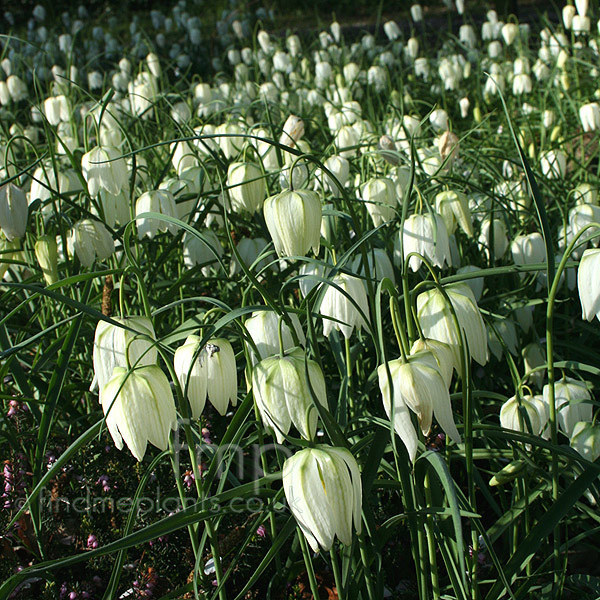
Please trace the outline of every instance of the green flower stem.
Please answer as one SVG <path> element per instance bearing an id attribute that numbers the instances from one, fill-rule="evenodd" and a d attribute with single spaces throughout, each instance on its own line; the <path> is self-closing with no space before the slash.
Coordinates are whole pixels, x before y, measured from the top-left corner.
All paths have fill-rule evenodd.
<path id="1" fill-rule="evenodd" d="M 344 336 L 345 348 L 346 375 L 347 379 L 347 405 L 350 419 L 355 416 L 355 409 L 353 400 L 352 383 L 352 359 L 351 354 L 350 343 L 349 339 Z"/>
<path id="2" fill-rule="evenodd" d="M 183 425 L 194 477 L 198 497 L 202 499 L 208 496 L 210 490 L 205 488 L 202 481 L 202 476 L 197 461 L 196 442 L 191 427 L 191 417 L 187 400 L 185 398 L 172 364 L 160 346 L 156 346 L 166 365 L 171 377 L 174 383 L 179 406 L 183 417 Z M 205 524 L 206 532 L 213 557 L 217 584 L 219 588 L 219 600 L 227 600 L 226 590 L 222 584 L 223 572 L 222 574 L 221 555 L 219 550 L 216 532 L 210 519 L 206 519 Z M 177 470 L 176 479 L 177 487 L 183 489 L 177 466 Z M 197 538 L 198 529 L 196 526 L 194 538 Z"/>
<path id="3" fill-rule="evenodd" d="M 175 449 L 171 439 L 170 441 L 170 449 L 169 456 L 178 493 L 182 506 L 185 506 L 186 500 L 185 492 L 181 478 L 180 471 Z M 194 556 L 197 560 L 199 551 L 198 538 L 198 530 L 197 525 L 189 525 L 188 530 Z"/>
<path id="4" fill-rule="evenodd" d="M 402 270 L 402 298 L 404 301 L 404 320 L 406 323 L 406 329 L 408 333 L 408 338 L 411 344 L 417 339 L 415 328 L 415 324 L 413 322 L 410 300 L 410 290 L 408 286 L 408 264 L 406 261 Z"/>
<path id="5" fill-rule="evenodd" d="M 330 555 L 332 567 L 334 575 L 335 583 L 339 600 L 344 600 L 345 596 L 341 574 L 339 565 L 335 546 L 333 546 L 330 551 Z"/>
<path id="6" fill-rule="evenodd" d="M 394 296 L 390 296 L 390 311 L 394 330 L 400 350 L 403 362 L 406 362 L 410 348 L 409 341 L 406 336 L 406 333 L 403 328 L 397 301 Z"/>
<path id="7" fill-rule="evenodd" d="M 434 533 L 433 522 L 433 515 L 429 514 L 425 518 L 425 527 L 427 535 L 427 540 L 432 590 L 432 596 L 433 600 L 439 600 L 440 596 L 439 581 Z M 427 508 L 433 506 L 429 471 L 427 471 L 424 480 L 424 489 Z"/>
<path id="8" fill-rule="evenodd" d="M 468 350 L 464 332 L 460 326 L 454 307 L 443 285 L 441 285 L 429 261 L 424 257 L 420 257 L 434 279 L 434 284 L 443 296 L 450 310 L 455 328 L 459 334 L 461 343 L 461 374 L 464 423 L 464 439 L 465 465 L 467 473 L 467 481 L 470 509 L 476 513 L 476 490 L 474 472 L 473 445 L 473 424 L 474 410 L 471 383 L 471 360 Z M 472 527 L 471 534 L 471 543 L 473 550 L 473 555 L 471 559 L 471 597 L 475 600 L 479 599 L 478 576 L 476 550 L 478 546 L 478 535 L 476 529 Z"/>
<path id="9" fill-rule="evenodd" d="M 264 435 L 262 421 L 255 401 L 253 404 L 256 422 L 258 440 L 260 447 L 264 447 Z M 271 536 L 272 540 L 276 539 L 277 532 L 274 512 L 270 511 L 269 514 L 269 520 Z M 269 474 L 269 466 L 264 452 L 260 452 L 260 456 L 262 468 L 265 475 Z M 277 574 L 281 572 L 281 558 L 278 552 L 275 557 Z"/>
<path id="10" fill-rule="evenodd" d="M 367 587 L 367 591 L 369 600 L 375 600 L 377 596 L 376 596 L 372 581 L 370 575 L 371 574 L 369 566 L 370 562 L 369 561 L 368 550 L 364 536 L 364 533 L 361 533 L 358 537 L 360 550 L 361 560 L 362 560 L 365 576 L 365 582 Z"/>
<path id="11" fill-rule="evenodd" d="M 314 599 L 319 599 L 318 587 L 312 562 L 309 548 L 303 533 L 299 527 L 297 527 L 297 534 L 300 541 L 301 550 L 303 555 L 310 587 Z"/>

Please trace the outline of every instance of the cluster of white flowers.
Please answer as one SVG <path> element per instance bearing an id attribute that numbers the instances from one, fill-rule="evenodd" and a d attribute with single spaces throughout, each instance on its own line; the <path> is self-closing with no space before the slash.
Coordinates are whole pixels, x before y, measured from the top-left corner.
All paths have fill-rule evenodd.
<path id="1" fill-rule="evenodd" d="M 152 32 L 142 32 L 136 18 L 130 23 L 131 47 L 126 48 L 99 25 L 82 38 L 87 12 L 80 6 L 76 20 L 67 15 L 63 34 L 50 37 L 41 6 L 33 14 L 28 45 L 7 46 L 1 64 L 0 104 L 0 192 L 0 276 L 13 280 L 31 276 L 48 285 L 103 265 L 123 272 L 133 251 L 152 277 L 168 265 L 172 281 L 198 275 L 240 283 L 243 308 L 251 291 L 288 299 L 289 289 L 298 287 L 297 305 L 281 307 L 279 315 L 268 301 L 249 318 L 237 318 L 244 341 L 192 334 L 174 352 L 173 367 L 184 409 L 198 419 L 208 400 L 221 416 L 238 403 L 238 352 L 246 352 L 246 380 L 265 428 L 284 444 L 293 427 L 311 445 L 321 433 L 319 415 L 329 410 L 328 388 L 321 364 L 307 351 L 306 335 L 337 348 L 373 337 L 383 318 L 374 303 L 381 289 L 393 289 L 401 279 L 420 291 L 406 301 L 406 315 L 415 328 L 399 357 L 376 366 L 384 411 L 413 462 L 435 419 L 453 444 L 462 442 L 449 395 L 454 371 L 463 378 L 472 359 L 480 366 L 521 354 L 519 387 L 499 412 L 502 428 L 547 436 L 549 405 L 554 399 L 562 432 L 587 459 L 600 454 L 587 384 L 567 377 L 556 384 L 553 397 L 543 384 L 547 357 L 533 326 L 533 302 L 523 305 L 520 292 L 545 294 L 550 285 L 545 269 L 566 254 L 580 263 L 576 278 L 571 265 L 561 274 L 569 291 L 578 286 L 584 320 L 600 319 L 600 274 L 598 176 L 584 139 L 600 130 L 598 78 L 599 38 L 583 0 L 563 8 L 564 27 L 542 29 L 539 40 L 531 40 L 530 27 L 489 12 L 479 31 L 466 16 L 456 36 L 433 51 L 418 34 L 427 12 L 417 3 L 411 7 L 412 36 L 392 20 L 383 24 L 384 38 L 366 34 L 350 43 L 336 21 L 309 44 L 294 34 L 282 39 L 261 28 L 253 39 L 249 19 L 221 20 L 216 24 L 223 52 L 211 57 L 213 76 L 194 73 L 204 34 L 199 16 L 182 0 L 167 14 L 151 11 Z M 176 425 L 176 405 L 169 379 L 158 360 L 156 330 L 148 317 L 121 316 L 97 323 L 93 354 L 95 381 L 108 428 L 119 449 L 125 444 L 140 461 L 148 442 L 164 450 Z M 322 445 L 297 452 L 283 467 L 283 488 L 312 549 L 330 549 L 335 535 L 345 544 L 352 543 L 352 526 L 360 533 L 361 486 L 357 462 L 348 450 Z M 497 142 L 514 149 L 499 95 L 509 104 L 516 137 L 553 212 L 551 241 L 534 216 L 529 179 L 516 150 L 501 156 L 487 148 Z M 490 292 L 489 274 L 478 272 L 501 265 L 514 268 L 513 278 L 497 297 Z M 34 81 L 18 57 L 33 59 L 37 43 L 55 63 L 41 62 Z M 569 97 L 576 76 L 587 82 Z M 580 155 L 572 136 L 582 135 Z M 99 55 L 111 63 L 102 71 Z M 478 304 L 486 301 L 485 321 Z M 465 2 L 455 2 L 461 16 Z"/>

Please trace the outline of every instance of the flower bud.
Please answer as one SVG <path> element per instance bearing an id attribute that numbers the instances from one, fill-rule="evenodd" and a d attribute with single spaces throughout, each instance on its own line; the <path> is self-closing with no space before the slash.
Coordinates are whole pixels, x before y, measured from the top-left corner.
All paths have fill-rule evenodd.
<path id="1" fill-rule="evenodd" d="M 148 441 L 163 451 L 167 449 L 170 431 L 177 429 L 176 409 L 172 392 L 167 377 L 157 365 L 141 367 L 130 371 L 123 367 L 115 367 L 112 376 L 102 391 L 101 399 L 107 426 L 117 448 L 121 450 L 124 442 L 139 462 L 143 459 Z"/>
<path id="2" fill-rule="evenodd" d="M 443 161 L 447 159 L 450 165 L 452 164 L 458 156 L 459 150 L 459 140 L 456 134 L 449 131 L 445 131 L 438 140 L 438 150 Z"/>
<path id="3" fill-rule="evenodd" d="M 58 256 L 56 239 L 52 236 L 45 235 L 41 237 L 36 241 L 34 246 L 35 254 L 47 285 L 51 285 L 58 281 Z"/>
<path id="4" fill-rule="evenodd" d="M 279 142 L 281 144 L 294 148 L 303 135 L 305 130 L 304 125 L 304 121 L 300 118 L 294 115 L 289 115 L 284 125 L 282 133 Z"/>
<path id="5" fill-rule="evenodd" d="M 360 472 L 355 459 L 347 449 L 323 446 L 301 450 L 285 461 L 283 468 L 283 485 L 287 501 L 294 516 L 313 551 L 317 552 L 320 546 L 325 552 L 331 549 L 335 536 L 345 545 L 352 544 L 352 524 L 359 535 L 361 531 L 362 490 Z"/>
<path id="6" fill-rule="evenodd" d="M 316 193 L 308 190 L 287 190 L 266 199 L 264 205 L 264 215 L 268 230 L 273 240 L 277 253 L 280 257 L 299 256 L 305 256 L 310 248 L 317 254 L 320 246 L 321 204 Z"/>

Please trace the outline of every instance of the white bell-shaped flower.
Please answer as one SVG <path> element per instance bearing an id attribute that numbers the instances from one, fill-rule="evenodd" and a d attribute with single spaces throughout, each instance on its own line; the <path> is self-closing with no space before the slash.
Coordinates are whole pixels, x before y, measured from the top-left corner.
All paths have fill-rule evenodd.
<path id="1" fill-rule="evenodd" d="M 575 379 L 565 377 L 555 383 L 554 391 L 558 421 L 560 428 L 567 436 L 571 437 L 576 424 L 581 421 L 588 422 L 592 422 L 592 415 L 593 407 L 591 403 L 592 397 L 585 383 Z M 549 410 L 550 404 L 550 388 L 546 384 L 543 389 L 543 399 Z"/>
<path id="2" fill-rule="evenodd" d="M 236 407 L 237 401 L 237 370 L 234 352 L 230 342 L 223 338 L 210 339 L 206 346 L 204 352 L 203 366 L 206 370 L 207 378 L 207 396 L 210 402 L 222 416 L 226 414 L 229 403 Z"/>
<path id="3" fill-rule="evenodd" d="M 247 162 L 234 162 L 229 165 L 227 179 L 228 192 L 230 197 L 231 207 L 234 212 L 246 212 L 252 215 L 259 210 L 262 206 L 266 196 L 266 190 L 264 178 L 260 168 L 255 164 Z"/>
<path id="4" fill-rule="evenodd" d="M 332 281 L 333 285 L 328 285 L 321 303 L 320 312 L 323 317 L 323 332 L 327 338 L 334 329 L 341 331 L 345 338 L 350 338 L 355 327 L 360 328 L 367 325 L 365 320 L 369 315 L 368 299 L 363 281 L 351 275 L 344 273 L 339 273 Z"/>
<path id="5" fill-rule="evenodd" d="M 114 321 L 124 326 L 113 325 L 104 321 L 98 321 L 95 332 L 92 357 L 94 372 L 94 379 L 89 389 L 94 389 L 97 385 L 101 396 L 104 387 L 110 378 L 115 367 L 131 367 L 153 365 L 157 364 L 157 352 L 154 341 L 156 337 L 152 323 L 148 318 L 140 316 L 132 316 L 130 317 L 113 317 Z"/>
<path id="6" fill-rule="evenodd" d="M 146 213 L 153 212 L 176 218 L 177 218 L 177 210 L 175 200 L 172 193 L 164 189 L 160 189 L 143 193 L 137 200 L 135 205 L 136 223 L 138 231 L 138 236 L 140 240 L 147 235 L 151 240 L 159 231 L 163 232 L 170 231 L 173 235 L 177 233 L 178 227 L 176 224 L 161 220 L 157 218 L 143 217 L 138 216 Z"/>
<path id="7" fill-rule="evenodd" d="M 379 387 L 382 393 L 384 408 L 388 417 L 393 421 L 395 430 L 405 445 L 412 461 L 414 461 L 417 447 L 417 438 L 408 409 L 416 414 L 421 430 L 425 436 L 429 433 L 434 414 L 444 430 L 454 442 L 460 442 L 460 436 L 456 428 L 452 414 L 448 389 L 439 370 L 436 358 L 428 351 L 415 354 L 406 361 L 399 359 L 388 362 L 392 383 L 393 397 L 390 391 L 386 365 L 378 366 Z"/>
<path id="8" fill-rule="evenodd" d="M 8 240 L 11 241 L 22 238 L 26 231 L 28 212 L 28 204 L 25 192 L 20 188 L 11 182 L 0 187 L 0 229 Z"/>
<path id="9" fill-rule="evenodd" d="M 76 255 L 79 259 L 82 265 L 87 268 L 91 267 L 95 259 L 103 260 L 111 256 L 114 251 L 114 242 L 110 233 L 100 221 L 89 219 L 84 219 L 74 224 L 67 237 L 67 249 L 70 256 Z"/>
<path id="10" fill-rule="evenodd" d="M 516 396 L 509 398 L 502 406 L 500 412 L 500 423 L 503 428 L 511 430 L 530 433 L 534 435 L 540 435 L 545 427 L 548 419 L 546 408 L 541 396 L 524 395 L 520 399 Z"/>
<path id="11" fill-rule="evenodd" d="M 170 432 L 178 427 L 174 400 L 168 379 L 158 365 L 141 367 L 130 371 L 122 367 L 115 367 L 112 376 L 102 391 L 101 398 L 107 426 L 117 448 L 121 451 L 124 442 L 139 462 L 143 459 L 148 442 L 162 450 L 167 450 Z"/>
<path id="12" fill-rule="evenodd" d="M 564 178 L 566 174 L 567 161 L 567 157 L 564 151 L 560 150 L 548 150 L 540 155 L 540 167 L 542 172 L 547 178 L 552 179 Z"/>
<path id="13" fill-rule="evenodd" d="M 394 255 L 397 265 L 412 254 L 417 253 L 409 257 L 409 266 L 412 271 L 417 272 L 422 263 L 422 259 L 417 254 L 426 258 L 435 266 L 443 268 L 445 263 L 451 266 L 451 258 L 448 234 L 444 221 L 438 213 L 413 215 L 406 219 L 404 226 L 395 242 Z M 402 238 L 402 255 L 400 247 L 400 234 Z"/>
<path id="14" fill-rule="evenodd" d="M 480 234 L 478 238 L 478 244 L 489 259 L 491 256 L 490 250 L 493 242 L 494 258 L 497 260 L 503 256 L 507 249 L 509 244 L 507 236 L 506 227 L 503 221 L 496 218 L 493 221 L 493 228 L 491 225 L 491 221 L 489 217 L 485 217 L 481 223 Z"/>
<path id="15" fill-rule="evenodd" d="M 395 188 L 393 181 L 386 177 L 377 177 L 370 179 L 361 186 L 361 196 L 366 205 L 367 210 L 373 222 L 375 228 L 386 222 L 394 218 L 397 205 L 397 200 Z"/>
<path id="16" fill-rule="evenodd" d="M 448 234 L 453 234 L 458 224 L 467 236 L 473 237 L 473 226 L 471 213 L 466 195 L 460 192 L 449 190 L 438 193 L 435 198 L 435 204 L 436 212 L 441 215 L 447 228 Z"/>
<path id="17" fill-rule="evenodd" d="M 542 236 L 538 231 L 530 234 L 517 236 L 511 243 L 511 251 L 514 263 L 517 265 L 525 265 L 542 263 L 546 263 L 546 250 L 544 241 Z M 525 273 L 520 273 L 521 278 L 525 277 Z"/>
<path id="18" fill-rule="evenodd" d="M 595 425 L 588 422 L 580 422 L 575 425 L 570 441 L 571 447 L 587 460 L 594 463 L 600 455 L 600 425 Z"/>
<path id="19" fill-rule="evenodd" d="M 412 345 L 410 351 L 410 356 L 425 352 L 430 352 L 436 360 L 437 366 L 444 381 L 447 388 L 449 388 L 452 378 L 454 367 L 454 357 L 451 349 L 449 345 L 441 341 L 430 338 L 419 338 Z"/>
<path id="20" fill-rule="evenodd" d="M 301 450 L 285 461 L 283 468 L 283 486 L 287 501 L 294 516 L 313 551 L 317 552 L 321 548 L 326 551 L 330 550 L 336 536 L 344 545 L 352 544 L 352 524 L 358 535 L 362 529 L 361 517 L 362 493 L 360 473 L 356 460 L 347 449 L 323 446 Z"/>
<path id="21" fill-rule="evenodd" d="M 453 352 L 455 368 L 459 371 L 461 363 L 460 355 L 461 351 L 460 343 L 461 338 L 449 306 L 441 291 L 435 288 L 419 294 L 417 298 L 417 316 L 425 337 L 436 339 L 449 345 Z M 470 356 L 481 365 L 485 365 L 488 357 L 486 328 L 471 289 L 465 284 L 460 283 L 444 287 L 453 306 L 459 326 L 464 335 Z"/>
<path id="22" fill-rule="evenodd" d="M 282 443 L 292 424 L 305 439 L 312 440 L 316 433 L 318 414 L 312 394 L 323 407 L 327 407 L 325 379 L 318 363 L 307 358 L 302 348 L 296 348 L 284 356 L 271 356 L 260 361 L 252 370 L 252 385 L 255 401 L 264 424 L 273 431 L 278 443 Z"/>
<path id="23" fill-rule="evenodd" d="M 388 278 L 395 284 L 395 276 L 392 263 L 386 251 L 381 248 L 372 247 L 366 251 L 370 277 L 376 281 L 380 281 L 384 278 Z M 357 254 L 352 263 L 352 271 L 361 277 L 367 277 L 367 272 L 364 266 L 363 258 L 362 254 Z"/>
<path id="24" fill-rule="evenodd" d="M 591 102 L 581 106 L 579 110 L 580 121 L 581 121 L 584 132 L 594 131 L 600 128 L 600 104 L 597 102 Z"/>
<path id="25" fill-rule="evenodd" d="M 197 265 L 203 265 L 202 272 L 204 276 L 208 276 L 211 267 L 216 266 L 216 264 L 223 254 L 223 248 L 216 234 L 213 230 L 207 228 L 199 232 L 200 237 L 187 231 L 184 235 L 182 240 L 183 248 L 183 255 L 184 263 L 187 268 L 191 268 Z"/>
<path id="26" fill-rule="evenodd" d="M 183 345 L 176 349 L 174 356 L 174 369 L 181 387 L 182 391 L 189 401 L 192 412 L 192 417 L 195 419 L 199 418 L 205 406 L 207 394 L 207 370 L 201 367 L 204 359 L 203 350 L 200 345 L 202 339 L 196 335 L 190 335 L 186 339 Z"/>
<path id="27" fill-rule="evenodd" d="M 317 255 L 320 246 L 321 204 L 319 198 L 315 192 L 308 190 L 287 190 L 266 199 L 264 205 L 264 215 L 268 230 L 273 240 L 277 253 L 280 257 L 299 256 L 305 256 L 311 247 Z"/>
<path id="28" fill-rule="evenodd" d="M 587 249 L 583 254 L 579 266 L 577 276 L 577 284 L 582 310 L 582 318 L 588 321 L 592 321 L 595 315 L 600 321 L 600 277 L 597 276 L 600 272 L 600 249 Z"/>
<path id="29" fill-rule="evenodd" d="M 101 189 L 105 190 L 109 193 L 116 196 L 124 189 L 128 188 L 129 176 L 126 162 L 122 155 L 121 151 L 114 147 L 108 146 L 98 146 L 83 155 L 81 163 L 83 175 L 88 185 L 88 191 L 92 197 L 96 197 Z"/>
<path id="30" fill-rule="evenodd" d="M 331 193 L 334 197 L 338 198 L 342 196 L 342 189 L 339 189 L 345 187 L 349 177 L 349 161 L 341 155 L 333 155 L 324 162 L 325 167 L 330 171 L 335 178 L 335 180 L 327 174 L 323 172 L 323 182 L 325 189 Z"/>
<path id="31" fill-rule="evenodd" d="M 283 346 L 283 351 L 291 349 L 299 344 L 304 346 L 305 342 L 305 337 L 297 314 L 293 313 L 288 313 L 289 318 L 296 334 L 295 340 L 289 325 L 284 318 L 280 325 L 281 317 L 274 312 L 269 310 L 263 311 L 255 311 L 250 318 L 246 320 L 244 324 L 257 349 L 258 357 L 252 348 L 249 349 L 253 366 L 257 362 L 280 352 L 279 335 L 279 328 L 281 324 L 281 335 Z"/>

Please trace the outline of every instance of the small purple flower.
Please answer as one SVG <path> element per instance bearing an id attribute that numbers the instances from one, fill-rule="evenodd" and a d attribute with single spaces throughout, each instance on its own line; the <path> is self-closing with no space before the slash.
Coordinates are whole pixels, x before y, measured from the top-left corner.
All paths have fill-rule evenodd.
<path id="1" fill-rule="evenodd" d="M 266 537 L 266 530 L 264 526 L 262 524 L 257 528 L 256 533 L 259 537 L 264 538 Z"/>
<path id="2" fill-rule="evenodd" d="M 88 536 L 87 543 L 87 547 L 93 549 L 94 549 L 98 548 L 99 544 L 97 539 L 95 535 L 91 534 Z"/>
<path id="3" fill-rule="evenodd" d="M 110 481 L 108 476 L 106 475 L 101 475 L 97 481 L 97 484 L 102 486 L 104 492 L 109 492 L 111 488 L 110 489 L 109 481 Z"/>
<path id="4" fill-rule="evenodd" d="M 184 474 L 183 479 L 188 489 L 191 488 L 195 480 L 195 478 L 193 472 L 189 470 L 187 470 Z"/>
<path id="5" fill-rule="evenodd" d="M 15 400 L 11 400 L 9 403 L 9 409 L 7 413 L 7 417 L 11 418 L 12 417 L 18 414 L 18 413 L 20 409 L 20 404 Z"/>

